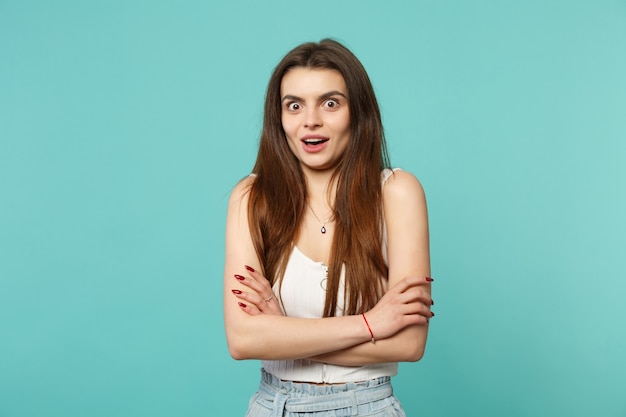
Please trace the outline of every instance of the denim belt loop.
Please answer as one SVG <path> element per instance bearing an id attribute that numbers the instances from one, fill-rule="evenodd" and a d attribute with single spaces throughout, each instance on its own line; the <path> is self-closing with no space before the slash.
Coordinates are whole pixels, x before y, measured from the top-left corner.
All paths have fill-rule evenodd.
<path id="1" fill-rule="evenodd" d="M 286 403 L 289 398 L 289 397 L 286 393 L 281 390 L 277 393 L 277 394 L 275 398 L 274 407 L 272 417 L 284 417 Z"/>
<path id="2" fill-rule="evenodd" d="M 358 404 L 355 392 L 353 391 L 349 391 L 351 395 L 352 404 L 351 411 L 351 416 L 357 416 L 358 414 Z"/>

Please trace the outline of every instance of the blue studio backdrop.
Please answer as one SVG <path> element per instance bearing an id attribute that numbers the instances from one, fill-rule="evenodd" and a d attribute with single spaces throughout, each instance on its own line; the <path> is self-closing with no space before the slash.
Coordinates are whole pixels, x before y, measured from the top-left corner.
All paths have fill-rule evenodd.
<path id="1" fill-rule="evenodd" d="M 626 3 L 620 0 L 442 1 L 160 1 L 0 0 L 0 417 L 242 416 L 258 383 L 259 362 L 231 360 L 226 347 L 222 316 L 224 214 L 231 187 L 252 169 L 261 126 L 263 95 L 271 70 L 285 52 L 301 42 L 332 36 L 352 49 L 368 70 L 381 105 L 393 165 L 413 172 L 424 184 L 429 204 L 435 308 L 426 355 L 421 362 L 402 364 L 393 385 L 409 416 L 575 416 L 626 417 L 626 330 L 626 256 Z"/>

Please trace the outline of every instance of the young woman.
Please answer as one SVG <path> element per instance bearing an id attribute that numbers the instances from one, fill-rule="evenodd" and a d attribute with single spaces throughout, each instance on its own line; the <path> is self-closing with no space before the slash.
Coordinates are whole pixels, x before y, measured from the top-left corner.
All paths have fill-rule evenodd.
<path id="1" fill-rule="evenodd" d="M 405 416 L 392 391 L 389 378 L 397 373 L 397 362 L 419 360 L 424 352 L 432 304 L 426 200 L 419 181 L 407 171 L 389 170 L 379 108 L 369 79 L 359 60 L 345 47 L 331 39 L 319 42 L 302 44 L 288 53 L 274 70 L 267 89 L 263 127 L 257 159 L 252 174 L 240 182 L 232 192 L 227 214 L 224 301 L 226 335 L 230 353 L 235 359 L 262 359 L 261 386 L 250 402 L 247 416 Z"/>

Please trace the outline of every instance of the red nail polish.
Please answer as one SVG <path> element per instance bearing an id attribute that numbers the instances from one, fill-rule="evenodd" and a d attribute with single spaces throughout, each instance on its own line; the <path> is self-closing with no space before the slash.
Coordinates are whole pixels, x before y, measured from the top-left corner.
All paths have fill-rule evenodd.
<path id="1" fill-rule="evenodd" d="M 243 293 L 242 292 L 242 291 L 235 289 L 230 290 L 233 291 L 231 292 L 238 295 Z"/>
<path id="2" fill-rule="evenodd" d="M 245 267 L 248 271 L 253 272 L 255 272 L 255 269 L 247 265 L 245 265 Z"/>
<path id="3" fill-rule="evenodd" d="M 235 274 L 234 277 L 238 280 L 242 281 L 246 278 L 240 275 L 236 274 Z"/>
<path id="4" fill-rule="evenodd" d="M 435 313 L 433 312 L 431 312 L 431 318 L 435 316 Z"/>
<path id="5" fill-rule="evenodd" d="M 429 282 L 433 282 L 434 280 L 433 278 L 429 277 L 425 277 L 426 281 Z"/>
<path id="6" fill-rule="evenodd" d="M 241 302 L 239 302 L 238 305 L 243 308 L 247 307 L 247 305 Z"/>
<path id="7" fill-rule="evenodd" d="M 432 301 L 431 299 L 431 306 L 435 304 L 433 299 Z"/>

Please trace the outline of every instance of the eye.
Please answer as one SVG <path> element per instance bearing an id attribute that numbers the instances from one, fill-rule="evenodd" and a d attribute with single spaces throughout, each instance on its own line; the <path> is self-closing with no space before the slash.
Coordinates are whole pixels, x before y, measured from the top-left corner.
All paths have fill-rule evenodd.
<path id="1" fill-rule="evenodd" d="M 295 111 L 300 110 L 301 107 L 299 103 L 297 102 L 291 102 L 287 104 L 287 109 L 290 111 Z"/>
<path id="2" fill-rule="evenodd" d="M 339 103 L 337 100 L 333 99 L 327 99 L 323 104 L 324 107 L 328 109 L 334 109 L 338 107 L 339 107 Z"/>

